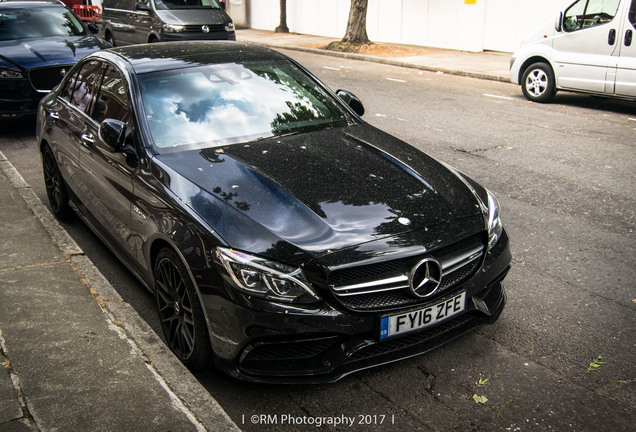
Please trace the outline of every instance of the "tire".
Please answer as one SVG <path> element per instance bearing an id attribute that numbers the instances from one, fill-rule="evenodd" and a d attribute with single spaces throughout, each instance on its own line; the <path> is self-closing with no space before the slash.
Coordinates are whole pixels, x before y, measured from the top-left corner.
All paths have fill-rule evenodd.
<path id="1" fill-rule="evenodd" d="M 52 212 L 57 219 L 64 221 L 71 219 L 74 213 L 69 204 L 69 198 L 66 184 L 59 170 L 57 163 L 48 144 L 42 151 L 43 174 L 47 196 Z"/>
<path id="2" fill-rule="evenodd" d="M 173 353 L 191 370 L 198 370 L 210 366 L 212 362 L 212 353 L 206 321 L 203 314 L 200 301 L 186 267 L 176 253 L 171 249 L 166 247 L 160 250 L 155 263 L 154 271 L 156 303 L 161 324 L 167 344 Z"/>
<path id="3" fill-rule="evenodd" d="M 105 41 L 111 44 L 113 46 L 111 47 L 116 47 L 115 41 L 113 36 L 111 32 L 109 30 L 105 35 Z"/>
<path id="4" fill-rule="evenodd" d="M 548 101 L 555 95 L 556 91 L 554 73 L 550 65 L 542 62 L 535 63 L 526 68 L 522 76 L 521 86 L 524 96 L 529 100 L 535 102 L 543 103 Z"/>

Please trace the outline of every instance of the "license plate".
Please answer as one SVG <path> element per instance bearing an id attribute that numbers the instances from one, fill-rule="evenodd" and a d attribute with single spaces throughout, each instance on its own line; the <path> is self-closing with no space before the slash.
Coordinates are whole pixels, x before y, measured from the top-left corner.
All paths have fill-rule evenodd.
<path id="1" fill-rule="evenodd" d="M 380 323 L 380 339 L 383 339 L 421 329 L 436 324 L 462 312 L 465 308 L 466 293 L 465 291 L 455 296 L 428 307 L 392 315 L 382 317 Z"/>

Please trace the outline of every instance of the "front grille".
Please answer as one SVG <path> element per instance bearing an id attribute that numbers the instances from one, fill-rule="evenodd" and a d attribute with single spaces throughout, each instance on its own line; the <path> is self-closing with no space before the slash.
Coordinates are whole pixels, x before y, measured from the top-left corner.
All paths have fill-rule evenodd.
<path id="1" fill-rule="evenodd" d="M 409 273 L 418 262 L 427 257 L 435 258 L 442 265 L 443 275 L 441 283 L 435 295 L 440 295 L 461 283 L 471 276 L 478 269 L 484 252 L 485 236 L 482 232 L 460 241 L 420 255 L 368 265 L 352 267 L 335 271 L 329 275 L 327 283 L 335 297 L 343 306 L 353 310 L 374 311 L 417 304 L 423 301 L 429 301 L 436 296 L 425 299 L 414 297 L 409 288 Z"/>
<path id="2" fill-rule="evenodd" d="M 33 88 L 37 91 L 47 92 L 53 89 L 60 82 L 63 77 L 63 70 L 68 71 L 73 65 L 59 65 L 57 66 L 45 67 L 31 70 L 29 73 L 29 79 Z"/>
<path id="3" fill-rule="evenodd" d="M 203 33 L 203 28 L 202 30 L 203 25 L 186 25 L 185 28 L 185 32 L 195 33 Z M 221 32 L 225 30 L 225 26 L 222 24 L 209 24 L 206 26 L 210 29 L 209 30 L 210 33 L 215 32 Z"/>

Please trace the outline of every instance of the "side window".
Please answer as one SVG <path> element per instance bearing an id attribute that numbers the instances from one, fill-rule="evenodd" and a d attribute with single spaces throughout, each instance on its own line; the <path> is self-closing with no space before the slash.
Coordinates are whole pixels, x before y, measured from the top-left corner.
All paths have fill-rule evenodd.
<path id="1" fill-rule="evenodd" d="M 109 66 L 106 71 L 96 100 L 94 109 L 91 117 L 98 122 L 100 122 L 107 118 L 111 118 L 125 122 L 127 121 L 130 107 L 129 100 L 126 89 L 126 83 L 118 72 L 113 67 Z"/>
<path id="2" fill-rule="evenodd" d="M 635 27 L 636 29 L 636 0 L 633 0 L 628 14 L 628 18 L 633 27 Z"/>
<path id="3" fill-rule="evenodd" d="M 73 93 L 75 84 L 76 84 L 77 78 L 79 74 L 79 71 L 76 71 L 66 82 L 62 91 L 60 94 L 60 97 L 65 100 L 69 102 L 70 102 L 72 93 Z"/>
<path id="4" fill-rule="evenodd" d="M 95 94 L 95 90 L 99 84 L 103 67 L 101 62 L 93 60 L 85 62 L 77 73 L 72 76 L 67 83 L 63 91 L 62 97 L 72 105 L 77 107 L 81 111 L 88 113 L 90 109 L 92 100 Z"/>
<path id="5" fill-rule="evenodd" d="M 617 12 L 621 0 L 579 0 L 568 8 L 564 14 L 563 26 L 566 32 L 570 32 L 579 30 L 604 24 L 613 20 Z"/>

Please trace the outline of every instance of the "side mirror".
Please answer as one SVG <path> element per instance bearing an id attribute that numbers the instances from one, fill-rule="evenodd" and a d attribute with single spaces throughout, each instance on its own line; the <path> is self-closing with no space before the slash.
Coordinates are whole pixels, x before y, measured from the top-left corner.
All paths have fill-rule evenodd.
<path id="1" fill-rule="evenodd" d="M 123 144 L 126 126 L 124 123 L 118 120 L 107 118 L 99 126 L 99 138 L 114 151 L 119 151 Z"/>
<path id="2" fill-rule="evenodd" d="M 96 34 L 99 32 L 99 28 L 98 25 L 91 21 L 92 22 L 88 22 L 86 25 L 88 29 L 91 33 Z"/>
<path id="3" fill-rule="evenodd" d="M 140 1 L 136 3 L 136 10 L 145 11 L 149 11 L 151 10 L 149 6 L 146 2 L 144 2 Z"/>
<path id="4" fill-rule="evenodd" d="M 337 90 L 336 95 L 351 108 L 354 112 L 360 116 L 364 115 L 365 111 L 364 107 L 360 99 L 350 92 L 345 90 Z"/>
<path id="5" fill-rule="evenodd" d="M 557 17 L 555 24 L 555 29 L 557 32 L 561 32 L 562 31 L 563 13 L 561 11 Z"/>
<path id="6" fill-rule="evenodd" d="M 225 1 L 218 1 L 220 7 L 224 12 L 226 9 L 226 5 Z"/>

